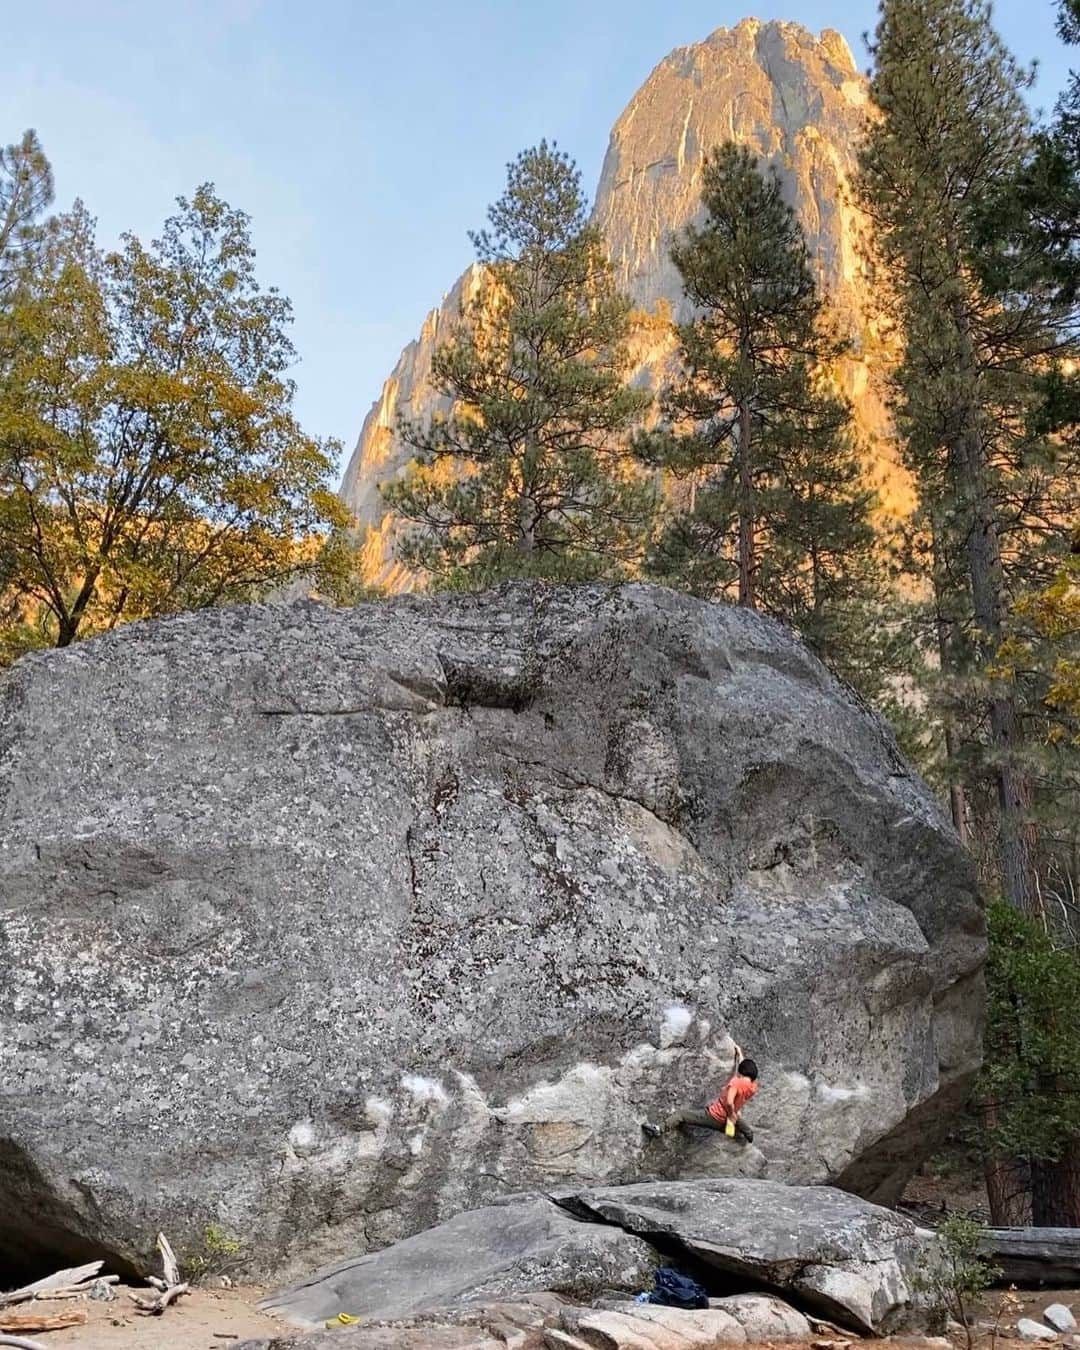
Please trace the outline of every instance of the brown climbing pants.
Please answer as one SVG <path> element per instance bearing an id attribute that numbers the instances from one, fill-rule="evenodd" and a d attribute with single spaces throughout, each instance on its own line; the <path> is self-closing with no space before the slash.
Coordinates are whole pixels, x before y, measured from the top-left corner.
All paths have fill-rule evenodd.
<path id="1" fill-rule="evenodd" d="M 687 1108 L 677 1110 L 663 1122 L 662 1128 L 665 1133 L 680 1126 L 690 1126 L 708 1129 L 722 1133 L 725 1133 L 725 1125 L 717 1120 L 704 1109 Z M 748 1142 L 753 1142 L 753 1133 L 740 1119 L 735 1122 L 736 1135 Z"/>

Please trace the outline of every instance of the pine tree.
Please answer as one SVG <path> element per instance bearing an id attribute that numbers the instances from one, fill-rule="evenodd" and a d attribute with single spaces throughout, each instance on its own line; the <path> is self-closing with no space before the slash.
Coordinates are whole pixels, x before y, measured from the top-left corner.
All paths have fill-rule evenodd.
<path id="1" fill-rule="evenodd" d="M 53 201 L 53 178 L 51 168 L 34 130 L 27 130 L 19 143 L 0 148 L 0 304 L 9 301 L 14 284 L 40 250 L 49 233 L 44 214 Z"/>
<path id="2" fill-rule="evenodd" d="M 1038 763 L 1045 718 L 1016 662 L 1015 600 L 1047 579 L 1068 547 L 1067 524 L 1076 509 L 1075 455 L 1048 420 L 1047 392 L 1054 380 L 1063 335 L 1061 298 L 1040 274 L 1016 213 L 1018 175 L 1032 162 L 1033 134 L 1021 93 L 1028 79 L 1000 43 L 985 0 L 884 0 L 873 49 L 877 64 L 870 92 L 880 112 L 862 154 L 860 196 L 872 219 L 905 345 L 895 378 L 897 424 L 917 485 L 939 626 L 942 685 L 951 695 L 942 710 L 985 874 L 1015 910 L 1046 920 L 1044 901 L 1053 859 L 1039 821 L 1045 782 Z M 1080 1221 L 1080 1191 L 1071 1161 L 1033 1153 L 1028 1158 L 1035 1223 Z M 988 1158 L 987 1187 L 995 1222 L 1005 1222 L 1007 1159 Z M 993 1097 L 984 1103 L 990 1135 L 1001 1138 L 1011 1104 Z M 1052 1099 L 1055 1085 L 1038 1081 L 1039 1065 L 1030 1064 L 1027 1091 Z"/>
<path id="3" fill-rule="evenodd" d="M 896 297 L 906 352 L 896 377 L 898 422 L 933 541 L 939 608 L 948 614 L 951 637 L 941 653 L 970 684 L 967 741 L 976 741 L 984 707 L 990 731 L 981 756 L 983 775 L 994 783 L 996 842 L 1003 888 L 1011 903 L 1026 911 L 1036 907 L 1038 887 L 1031 784 L 1026 773 L 1024 725 L 1015 691 L 994 673 L 1021 557 L 1030 576 L 1053 543 L 1037 525 L 1063 508 L 1069 480 L 1057 449 L 1031 420 L 1039 399 L 1040 364 L 1055 345 L 1041 297 L 992 294 L 982 278 L 986 214 L 1027 154 L 1031 132 L 1021 93 L 1026 78 L 996 37 L 984 0 L 886 0 L 873 48 L 877 64 L 870 92 L 881 113 L 863 150 L 860 183 L 863 203 L 877 225 L 877 239 Z"/>
<path id="4" fill-rule="evenodd" d="M 802 232 L 773 171 L 763 175 L 748 150 L 729 143 L 710 154 L 703 168 L 704 223 L 687 228 L 671 250 L 696 316 L 677 328 L 684 374 L 663 397 L 661 427 L 638 437 L 634 447 L 644 461 L 687 483 L 683 507 L 667 522 L 652 553 L 648 569 L 657 578 L 705 596 L 732 596 L 743 606 L 762 609 L 797 625 L 826 655 L 841 656 L 845 621 L 874 591 L 872 494 L 863 486 L 847 402 L 829 384 L 829 369 L 843 348 L 828 330 Z"/>
<path id="5" fill-rule="evenodd" d="M 398 548 L 401 559 L 445 586 L 477 587 L 512 576 L 566 581 L 620 576 L 640 555 L 653 507 L 653 491 L 621 454 L 626 436 L 651 400 L 626 386 L 629 302 L 617 292 L 599 231 L 588 223 L 578 170 L 564 153 L 542 142 L 509 165 L 506 192 L 488 211 L 489 228 L 471 237 L 485 278 L 455 337 L 436 350 L 430 382 L 452 405 L 425 425 L 403 419 L 399 434 L 418 456 L 405 478 L 382 489 L 391 510 L 411 524 Z"/>

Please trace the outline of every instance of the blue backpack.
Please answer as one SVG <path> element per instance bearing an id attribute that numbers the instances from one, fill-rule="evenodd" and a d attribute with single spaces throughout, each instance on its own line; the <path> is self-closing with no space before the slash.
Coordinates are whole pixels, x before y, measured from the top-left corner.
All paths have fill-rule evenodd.
<path id="1" fill-rule="evenodd" d="M 671 1267 L 661 1267 L 656 1271 L 654 1291 L 648 1296 L 647 1302 L 653 1304 L 688 1309 L 708 1308 L 708 1297 L 705 1290 L 694 1280 Z"/>

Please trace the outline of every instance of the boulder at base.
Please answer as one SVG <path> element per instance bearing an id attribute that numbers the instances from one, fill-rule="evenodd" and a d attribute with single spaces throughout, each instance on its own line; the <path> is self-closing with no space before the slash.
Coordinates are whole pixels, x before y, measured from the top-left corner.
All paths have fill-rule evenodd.
<path id="1" fill-rule="evenodd" d="M 441 1225 L 375 1253 L 339 1262 L 267 1298 L 260 1306 L 300 1326 L 319 1327 L 342 1311 L 359 1316 L 366 1322 L 403 1318 L 434 1310 L 508 1299 L 535 1292 L 564 1292 L 585 1299 L 609 1290 L 637 1291 L 652 1288 L 656 1254 L 646 1243 L 614 1227 L 577 1220 L 544 1196 L 463 1213 Z"/>
<path id="2" fill-rule="evenodd" d="M 383 1322 L 363 1322 L 343 1334 L 340 1330 L 298 1333 L 243 1341 L 236 1350 L 331 1350 L 346 1345 L 352 1350 L 527 1350 L 685 1350 L 714 1350 L 721 1345 L 761 1341 L 767 1333 L 773 1342 L 787 1343 L 814 1339 L 808 1319 L 778 1299 L 759 1295 L 716 1300 L 707 1310 L 688 1310 L 639 1304 L 627 1300 L 601 1299 L 592 1307 L 575 1306 L 555 1296 L 539 1294 L 510 1302 L 482 1304 Z"/>
<path id="3" fill-rule="evenodd" d="M 403 598 L 353 609 L 245 607 L 184 614 L 21 660 L 0 685 L 0 1268 L 43 1270 L 103 1256 L 120 1269 L 149 1264 L 161 1229 L 182 1256 L 203 1254 L 210 1225 L 246 1250 L 252 1273 L 280 1276 L 389 1243 L 516 1190 L 617 1184 L 648 1176 L 761 1174 L 892 1198 L 949 1121 L 979 1061 L 984 930 L 970 865 L 931 794 L 901 759 L 889 731 L 784 628 L 758 615 L 646 586 L 559 588 L 513 585 L 480 595 Z M 714 1094 L 729 1070 L 733 1036 L 761 1063 L 761 1091 L 747 1112 L 760 1149 L 697 1130 L 647 1142 L 640 1123 Z"/>
<path id="4" fill-rule="evenodd" d="M 532 1196 L 467 1213 L 378 1252 L 337 1263 L 269 1296 L 260 1306 L 301 1327 L 318 1327 L 342 1310 L 369 1323 L 408 1319 L 552 1291 L 595 1306 L 560 1311 L 560 1328 L 575 1334 L 627 1331 L 634 1319 L 671 1320 L 674 1311 L 642 1309 L 610 1298 L 613 1291 L 632 1293 L 653 1288 L 653 1267 L 662 1261 L 690 1271 L 714 1295 L 738 1286 L 772 1290 L 788 1302 L 760 1293 L 713 1297 L 709 1309 L 683 1316 L 684 1325 L 718 1340 L 798 1340 L 811 1330 L 799 1308 L 872 1335 L 925 1330 L 942 1319 L 916 1287 L 937 1257 L 936 1240 L 905 1217 L 829 1187 L 792 1187 L 764 1181 L 730 1179 L 711 1182 L 660 1182 L 579 1192 L 558 1200 Z"/>
<path id="5" fill-rule="evenodd" d="M 916 1293 L 917 1280 L 936 1256 L 933 1239 L 903 1216 L 832 1188 L 787 1186 L 776 1182 L 726 1179 L 711 1181 L 649 1183 L 577 1193 L 561 1202 L 583 1217 L 609 1223 L 667 1249 L 681 1250 L 713 1269 L 750 1285 L 779 1291 L 796 1304 L 863 1332 L 882 1334 L 923 1328 L 937 1317 Z"/>

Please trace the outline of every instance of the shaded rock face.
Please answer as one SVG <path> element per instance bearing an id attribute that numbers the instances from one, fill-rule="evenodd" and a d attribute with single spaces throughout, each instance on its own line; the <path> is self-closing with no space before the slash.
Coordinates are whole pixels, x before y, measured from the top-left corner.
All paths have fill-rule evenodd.
<path id="1" fill-rule="evenodd" d="M 690 317 L 681 282 L 669 255 L 670 236 L 700 214 L 701 162 L 710 149 L 730 139 L 747 146 L 780 175 L 787 197 L 802 223 L 822 287 L 829 297 L 840 327 L 854 342 L 852 357 L 843 363 L 842 378 L 872 452 L 868 472 L 890 506 L 902 511 L 909 502 L 908 488 L 888 446 L 888 420 L 879 391 L 880 364 L 865 313 L 860 243 L 867 226 L 850 199 L 849 183 L 867 113 L 867 90 L 844 39 L 831 29 L 815 36 L 797 24 L 746 19 L 733 29 L 719 29 L 703 42 L 677 49 L 657 66 L 614 125 L 592 214 L 604 233 L 619 283 L 639 309 L 631 346 L 634 382 L 656 390 L 668 381 L 676 367 L 676 349 L 667 319 Z M 393 529 L 385 515 L 378 485 L 402 474 L 412 455 L 395 434 L 400 415 L 422 421 L 447 405 L 428 386 L 433 350 L 453 332 L 462 310 L 482 291 L 482 271 L 474 265 L 460 278 L 401 356 L 366 419 L 343 479 L 342 496 L 368 531 L 366 565 L 368 575 L 395 590 L 411 588 L 414 579 L 392 559 Z"/>
<path id="2" fill-rule="evenodd" d="M 0 685 L 0 1263 L 46 1265 L 59 1254 L 139 1263 L 163 1227 L 179 1250 L 197 1251 L 210 1221 L 244 1241 L 259 1273 L 306 1269 L 346 1252 L 371 1250 L 522 1187 L 622 1183 L 646 1176 L 763 1175 L 893 1197 L 951 1117 L 979 1060 L 984 922 L 967 861 L 929 792 L 900 759 L 888 731 L 785 630 L 760 616 L 648 587 L 559 589 L 512 585 L 484 595 L 401 599 L 347 610 L 249 607 L 178 616 L 21 661 Z M 751 1149 L 699 1130 L 646 1141 L 640 1123 L 715 1094 L 729 1070 L 733 1036 L 763 1067 Z"/>

